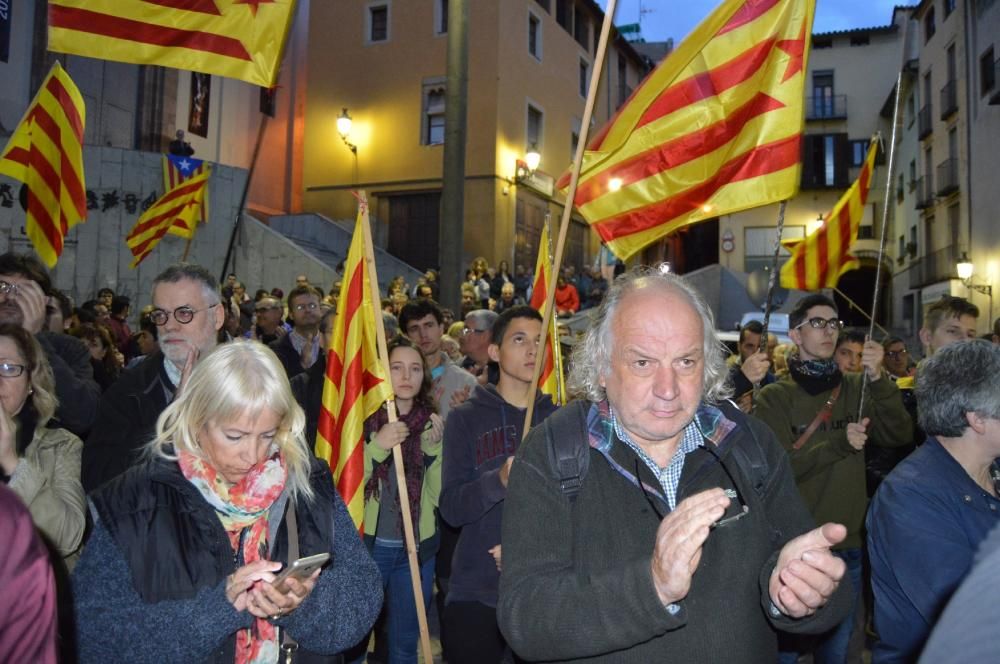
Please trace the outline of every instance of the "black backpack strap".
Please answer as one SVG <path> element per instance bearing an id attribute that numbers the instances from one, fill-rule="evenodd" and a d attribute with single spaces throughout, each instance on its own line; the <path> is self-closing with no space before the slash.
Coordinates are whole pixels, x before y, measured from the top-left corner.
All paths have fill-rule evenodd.
<path id="1" fill-rule="evenodd" d="M 730 401 L 726 400 L 719 403 L 719 407 L 727 418 L 735 422 L 749 433 L 752 443 L 748 445 L 734 445 L 732 450 L 738 464 L 753 484 L 753 489 L 758 496 L 763 498 L 766 492 L 769 472 L 769 466 L 764 448 L 753 429 L 746 414 Z"/>
<path id="2" fill-rule="evenodd" d="M 586 416 L 590 403 L 584 400 L 569 403 L 556 416 L 551 416 L 542 423 L 545 435 L 550 464 L 554 475 L 558 480 L 561 491 L 571 503 L 575 501 L 589 468 L 590 456 L 590 448 L 586 422 Z M 567 427 L 569 431 L 557 436 L 553 426 L 553 420 L 562 422 L 566 417 L 575 421 L 576 427 Z"/>

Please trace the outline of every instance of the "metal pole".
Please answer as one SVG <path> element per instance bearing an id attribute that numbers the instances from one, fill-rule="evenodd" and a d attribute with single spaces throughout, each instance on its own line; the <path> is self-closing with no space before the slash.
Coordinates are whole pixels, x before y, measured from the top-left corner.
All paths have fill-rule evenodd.
<path id="1" fill-rule="evenodd" d="M 467 0 L 449 0 L 448 5 L 447 57 L 447 78 L 445 114 L 445 138 L 442 171 L 443 175 L 441 211 L 441 222 L 439 226 L 439 265 L 440 303 L 458 312 L 460 303 L 460 287 L 462 280 L 464 237 L 464 199 L 468 71 Z"/>
<path id="2" fill-rule="evenodd" d="M 236 217 L 219 278 L 219 283 L 224 284 L 230 260 L 232 256 L 237 235 L 248 196 L 249 190 L 256 166 L 269 116 L 262 113 L 251 161 L 237 211 Z"/>
<path id="3" fill-rule="evenodd" d="M 874 334 L 875 320 L 881 288 L 882 262 L 885 251 L 887 232 L 888 214 L 892 184 L 896 139 L 899 117 L 899 105 L 901 96 L 902 78 L 902 69 L 897 76 L 893 118 L 891 129 L 890 143 L 888 161 L 886 168 L 886 184 L 884 196 L 879 252 L 877 258 L 876 273 L 873 294 L 872 310 L 868 335 L 869 340 Z M 863 374 L 863 380 L 858 409 L 858 422 L 862 421 L 864 404 L 869 381 L 867 369 Z"/>

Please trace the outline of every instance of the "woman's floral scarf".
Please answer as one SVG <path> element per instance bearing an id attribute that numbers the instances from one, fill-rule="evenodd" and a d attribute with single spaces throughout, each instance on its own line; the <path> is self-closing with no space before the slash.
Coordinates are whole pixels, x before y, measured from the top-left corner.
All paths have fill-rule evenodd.
<path id="1" fill-rule="evenodd" d="M 283 457 L 273 446 L 268 458 L 254 466 L 242 480 L 232 485 L 206 460 L 184 451 L 179 452 L 178 459 L 182 473 L 214 509 L 228 535 L 240 566 L 267 558 L 269 550 L 267 539 L 269 509 L 285 488 L 287 474 Z M 250 629 L 238 631 L 235 662 L 241 664 L 273 663 L 278 660 L 279 648 L 276 627 L 264 619 L 256 618 Z"/>

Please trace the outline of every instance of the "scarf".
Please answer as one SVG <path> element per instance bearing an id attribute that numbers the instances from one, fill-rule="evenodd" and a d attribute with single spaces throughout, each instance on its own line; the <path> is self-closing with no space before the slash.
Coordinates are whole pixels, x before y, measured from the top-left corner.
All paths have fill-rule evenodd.
<path id="1" fill-rule="evenodd" d="M 834 359 L 818 360 L 801 360 L 796 354 L 788 358 L 789 373 L 793 380 L 809 394 L 813 396 L 832 389 L 842 381 L 842 375 Z"/>
<path id="2" fill-rule="evenodd" d="M 419 522 L 419 510 L 422 486 L 425 467 L 421 442 L 421 437 L 432 411 L 424 405 L 415 404 L 408 414 L 399 416 L 399 420 L 406 424 L 409 432 L 408 436 L 401 445 L 409 504 L 414 526 Z M 381 483 L 389 483 L 389 474 L 392 458 L 374 467 L 364 489 L 364 500 L 379 499 Z M 382 407 L 366 421 L 366 439 L 371 435 L 378 432 L 388 421 L 387 409 Z M 400 497 L 397 491 L 395 498 L 399 513 L 399 530 L 403 531 Z"/>
<path id="3" fill-rule="evenodd" d="M 205 460 L 184 451 L 178 453 L 178 462 L 183 475 L 215 510 L 228 536 L 239 566 L 267 558 L 269 547 L 267 542 L 269 509 L 285 488 L 287 474 L 283 457 L 273 445 L 268 458 L 254 466 L 242 480 L 235 484 L 228 483 L 220 473 Z M 276 627 L 264 619 L 256 618 L 250 628 L 238 631 L 235 664 L 253 664 L 278 661 L 279 648 Z"/>

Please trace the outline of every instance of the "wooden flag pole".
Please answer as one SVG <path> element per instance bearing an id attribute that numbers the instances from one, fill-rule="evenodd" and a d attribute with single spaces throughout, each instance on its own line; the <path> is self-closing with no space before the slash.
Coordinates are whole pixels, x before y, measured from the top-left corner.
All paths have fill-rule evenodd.
<path id="1" fill-rule="evenodd" d="M 897 132 L 899 121 L 899 110 L 902 82 L 902 69 L 897 76 L 893 115 L 888 160 L 886 167 L 886 186 L 884 195 L 882 221 L 879 252 L 877 257 L 876 272 L 873 295 L 872 312 L 869 318 L 870 322 L 868 336 L 870 340 L 874 334 L 875 320 L 881 286 L 882 264 L 887 238 L 887 230 L 888 214 L 891 197 L 894 160 Z M 866 394 L 869 381 L 867 369 L 863 374 L 862 388 L 859 401 L 857 422 L 861 422 Z"/>
<path id="2" fill-rule="evenodd" d="M 847 302 L 851 308 L 858 310 L 864 317 L 874 324 L 883 335 L 888 336 L 890 333 L 882 326 L 876 322 L 872 318 L 861 306 L 845 293 L 835 286 L 831 289 Z"/>
<path id="3" fill-rule="evenodd" d="M 189 254 L 193 241 L 193 233 L 192 236 L 187 238 L 184 251 L 180 262 L 187 262 Z"/>
<path id="4" fill-rule="evenodd" d="M 401 445 L 395 445 L 392 450 L 406 546 L 408 557 L 419 628 L 422 653 L 426 663 L 433 662 L 428 625 L 422 589 L 417 548 L 405 474 Z M 387 378 L 391 380 L 390 366 L 383 318 L 377 306 L 381 298 L 378 284 L 375 258 L 371 233 L 368 203 L 365 195 L 362 191 L 358 199 L 361 210 L 366 269 L 372 292 L 372 305 L 374 309 L 378 352 Z M 388 419 L 390 423 L 398 421 L 397 413 L 394 400 L 387 401 Z"/>
<path id="5" fill-rule="evenodd" d="M 562 214 L 558 238 L 552 264 L 551 278 L 546 285 L 547 289 L 538 351 L 544 355 L 548 330 L 553 318 L 555 291 L 574 203 L 584 154 L 588 140 L 588 135 L 603 67 L 606 56 L 607 45 L 618 0 L 608 0 L 592 71 L 577 146 L 571 171 L 571 177 Z M 522 439 L 527 435 L 530 429 L 538 383 L 545 363 L 544 357 L 536 358 L 531 385 L 523 430 Z M 553 345 L 559 341 L 554 338 Z"/>
<path id="6" fill-rule="evenodd" d="M 768 331 L 774 290 L 777 279 L 778 263 L 780 252 L 786 206 L 787 201 L 784 200 L 780 202 L 776 227 L 776 231 L 772 263 L 768 281 L 768 288 L 765 301 L 764 319 L 762 325 L 763 328 L 758 352 L 763 352 L 767 350 Z"/>

